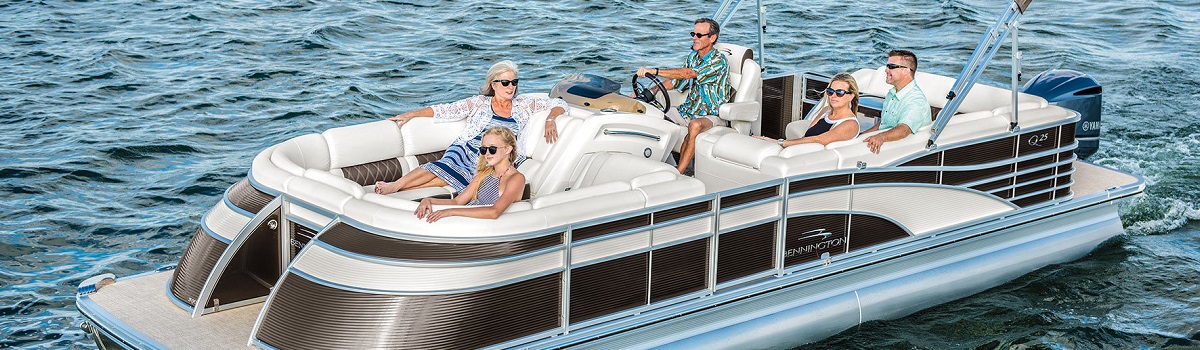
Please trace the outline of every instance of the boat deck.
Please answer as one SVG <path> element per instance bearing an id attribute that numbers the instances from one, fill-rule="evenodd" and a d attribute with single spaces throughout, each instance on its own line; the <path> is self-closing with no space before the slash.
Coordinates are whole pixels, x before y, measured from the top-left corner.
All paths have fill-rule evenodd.
<path id="1" fill-rule="evenodd" d="M 255 319 L 264 304 L 260 303 L 214 313 L 193 319 L 190 314 L 173 303 L 167 298 L 166 285 L 173 272 L 166 271 L 134 278 L 119 279 L 115 284 L 104 287 L 102 291 L 88 296 L 97 304 L 129 328 L 137 331 L 167 348 L 174 349 L 192 348 L 197 349 L 227 349 L 246 348 Z"/>
<path id="2" fill-rule="evenodd" d="M 1075 168 L 1075 172 L 1072 176 L 1075 182 L 1071 187 L 1075 198 L 1079 198 L 1104 191 L 1110 188 L 1130 185 L 1139 181 L 1136 177 L 1100 166 L 1085 162 L 1077 161 L 1073 163 Z"/>

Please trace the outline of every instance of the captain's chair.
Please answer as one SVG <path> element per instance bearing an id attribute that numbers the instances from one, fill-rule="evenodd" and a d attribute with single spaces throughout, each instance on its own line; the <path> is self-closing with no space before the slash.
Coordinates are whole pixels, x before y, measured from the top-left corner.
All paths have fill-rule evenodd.
<path id="1" fill-rule="evenodd" d="M 732 88 L 730 101 L 721 105 L 718 116 L 730 122 L 730 127 L 742 134 L 752 135 L 759 135 L 761 126 L 760 117 L 761 113 L 762 87 L 761 68 L 753 58 L 753 51 L 745 47 L 724 43 L 715 43 L 714 48 L 725 58 L 729 71 L 729 81 Z M 683 103 L 687 92 L 681 92 L 673 89 L 668 91 L 672 104 Z"/>
<path id="2" fill-rule="evenodd" d="M 724 43 L 715 43 L 714 48 L 724 56 L 729 69 L 730 77 L 730 83 L 733 89 L 731 102 L 721 105 L 719 112 L 719 117 L 730 122 L 730 127 L 742 134 L 760 135 L 761 124 L 762 74 L 760 66 L 754 59 L 752 50 L 745 47 Z"/>

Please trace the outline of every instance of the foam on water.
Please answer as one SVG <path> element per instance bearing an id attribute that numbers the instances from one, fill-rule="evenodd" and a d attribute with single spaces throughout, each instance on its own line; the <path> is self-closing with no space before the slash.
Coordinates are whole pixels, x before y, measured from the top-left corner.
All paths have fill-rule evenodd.
<path id="1" fill-rule="evenodd" d="M 484 70 L 497 59 L 512 59 L 521 65 L 524 92 L 546 91 L 560 76 L 583 71 L 626 83 L 637 66 L 678 66 L 689 43 L 690 20 L 712 13 L 712 1 L 503 1 L 215 2 L 118 0 L 101 2 L 0 2 L 0 226 L 0 347 L 90 347 L 80 330 L 73 292 L 79 281 L 104 272 L 126 277 L 176 263 L 204 213 L 227 187 L 244 177 L 251 158 L 263 148 L 303 134 L 378 119 L 431 104 L 456 100 L 476 91 Z M 1188 0 L 1105 2 L 1066 0 L 1033 3 L 1021 22 L 1024 76 L 1064 67 L 1089 73 L 1104 85 L 1104 137 L 1093 162 L 1146 177 L 1146 194 L 1123 202 L 1119 208 L 1128 232 L 1079 261 L 1048 267 L 989 291 L 896 320 L 866 324 L 813 346 L 820 348 L 999 348 L 1003 347 L 1098 348 L 1198 346 L 1200 335 L 1194 312 L 1200 305 L 1195 277 L 1200 273 L 1200 182 L 1200 82 L 1200 48 L 1200 3 Z M 922 70 L 954 77 L 1004 3 L 990 0 L 797 2 L 767 0 L 767 75 L 807 71 L 829 73 L 879 67 L 888 48 L 907 48 L 919 53 Z M 753 10 L 742 9 L 722 32 L 722 41 L 754 46 L 756 21 Z M 989 84 L 1008 86 L 1007 48 L 982 78 Z"/>

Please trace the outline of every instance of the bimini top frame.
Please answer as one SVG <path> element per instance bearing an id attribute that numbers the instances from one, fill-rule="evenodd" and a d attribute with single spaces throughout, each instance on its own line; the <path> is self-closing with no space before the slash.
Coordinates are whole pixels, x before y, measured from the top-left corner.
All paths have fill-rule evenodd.
<path id="1" fill-rule="evenodd" d="M 1020 57 L 1018 49 L 1016 32 L 1018 19 L 1033 0 L 1014 0 L 1010 5 L 986 31 L 967 64 L 957 78 L 955 83 L 947 95 L 947 102 L 942 110 L 938 114 L 931 128 L 931 135 L 926 147 L 930 149 L 936 148 L 936 141 L 938 137 L 962 103 L 962 100 L 955 97 L 967 95 L 988 63 L 996 54 L 1006 36 L 1012 31 L 1013 37 L 1012 101 L 1013 106 L 1010 118 L 1010 131 L 1019 133 L 1017 107 L 1018 98 L 1017 83 L 1019 76 L 1019 63 Z"/>
<path id="2" fill-rule="evenodd" d="M 765 9 L 762 4 L 762 0 L 757 0 L 756 4 L 758 16 L 758 61 L 760 69 L 765 73 L 766 71 L 764 45 L 763 35 L 766 29 L 765 16 Z M 723 0 L 711 17 L 714 20 L 722 27 L 725 27 L 727 23 L 742 3 L 742 0 Z"/>

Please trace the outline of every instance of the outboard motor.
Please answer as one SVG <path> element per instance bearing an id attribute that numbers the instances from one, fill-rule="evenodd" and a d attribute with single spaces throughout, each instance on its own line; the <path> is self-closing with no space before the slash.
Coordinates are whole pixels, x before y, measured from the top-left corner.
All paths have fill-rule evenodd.
<path id="1" fill-rule="evenodd" d="M 1072 70 L 1060 70 L 1056 69 L 1040 73 L 1023 87 L 1023 92 L 1045 98 L 1051 104 L 1077 111 L 1081 114 L 1081 120 L 1076 127 L 1075 139 L 1080 143 L 1075 153 L 1082 159 L 1098 151 L 1101 125 L 1101 106 L 1102 86 L 1087 74 Z"/>

